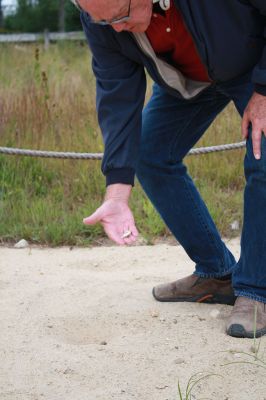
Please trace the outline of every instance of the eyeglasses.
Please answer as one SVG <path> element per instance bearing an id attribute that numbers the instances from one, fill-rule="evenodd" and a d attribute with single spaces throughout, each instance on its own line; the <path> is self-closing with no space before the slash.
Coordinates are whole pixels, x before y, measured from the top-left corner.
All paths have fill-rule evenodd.
<path id="1" fill-rule="evenodd" d="M 125 22 L 129 20 L 130 19 L 131 1 L 132 0 L 129 0 L 129 3 L 127 15 L 122 17 L 117 17 L 110 20 L 93 20 L 92 18 L 90 22 L 96 24 L 104 26 L 109 25 L 117 24 Z M 78 2 L 78 0 L 72 0 L 72 1 L 80 11 L 84 11 L 81 7 Z"/>

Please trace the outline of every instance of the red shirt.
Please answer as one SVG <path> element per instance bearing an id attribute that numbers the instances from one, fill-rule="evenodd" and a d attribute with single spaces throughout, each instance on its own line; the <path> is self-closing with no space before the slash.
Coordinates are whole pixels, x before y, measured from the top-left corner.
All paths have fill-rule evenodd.
<path id="1" fill-rule="evenodd" d="M 156 54 L 164 59 L 176 67 L 187 77 L 199 81 L 210 81 L 207 71 L 199 56 L 191 35 L 188 31 L 180 13 L 172 3 L 170 9 L 161 13 L 154 12 L 149 26 L 146 32 L 146 34 Z"/>

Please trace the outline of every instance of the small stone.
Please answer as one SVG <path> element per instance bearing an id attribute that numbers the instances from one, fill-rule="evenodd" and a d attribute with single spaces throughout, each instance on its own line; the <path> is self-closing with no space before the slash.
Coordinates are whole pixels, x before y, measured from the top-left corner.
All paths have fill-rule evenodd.
<path id="1" fill-rule="evenodd" d="M 239 225 L 239 221 L 235 220 L 230 224 L 231 230 L 235 231 L 239 230 L 240 226 Z"/>
<path id="2" fill-rule="evenodd" d="M 53 325 L 49 325 L 47 326 L 49 329 L 53 328 Z"/>
<path id="3" fill-rule="evenodd" d="M 198 317 L 199 321 L 206 321 L 206 318 L 199 316 Z"/>
<path id="4" fill-rule="evenodd" d="M 74 369 L 73 371 L 72 369 L 68 367 L 69 368 L 66 368 L 63 372 L 63 374 L 67 375 L 65 374 L 70 374 L 74 373 Z"/>
<path id="5" fill-rule="evenodd" d="M 152 311 L 151 314 L 152 318 L 158 318 L 159 316 L 159 312 L 157 311 Z"/>
<path id="6" fill-rule="evenodd" d="M 93 266 L 96 268 L 100 265 L 96 262 L 97 263 L 93 263 Z"/>
<path id="7" fill-rule="evenodd" d="M 185 362 L 185 360 L 181 358 L 175 360 L 175 364 L 184 364 Z"/>
<path id="8" fill-rule="evenodd" d="M 167 385 L 161 386 L 157 385 L 159 386 L 156 386 L 156 389 L 161 390 L 163 390 L 169 387 Z"/>
<path id="9" fill-rule="evenodd" d="M 256 346 L 252 345 L 250 349 L 251 352 L 256 354 L 258 350 Z"/>
<path id="10" fill-rule="evenodd" d="M 29 243 L 24 239 L 21 240 L 14 245 L 15 248 L 19 249 L 23 249 L 29 247 Z"/>
<path id="11" fill-rule="evenodd" d="M 215 309 L 211 311 L 210 314 L 211 318 L 215 319 L 218 318 L 218 317 L 220 313 L 221 312 L 217 309 Z"/>
<path id="12" fill-rule="evenodd" d="M 105 341 L 103 341 L 99 344 L 105 346 L 107 345 L 107 342 Z"/>
<path id="13" fill-rule="evenodd" d="M 177 319 L 173 319 L 173 323 L 176 324 L 177 324 L 178 320 L 177 322 Z"/>

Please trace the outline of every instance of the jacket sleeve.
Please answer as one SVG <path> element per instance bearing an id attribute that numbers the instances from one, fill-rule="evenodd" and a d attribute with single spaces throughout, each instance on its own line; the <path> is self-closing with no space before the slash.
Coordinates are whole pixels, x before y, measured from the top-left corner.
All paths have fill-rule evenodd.
<path id="1" fill-rule="evenodd" d="M 255 91 L 261 94 L 266 96 L 266 0 L 250 0 L 250 3 L 256 8 L 257 8 L 261 15 L 264 20 L 264 48 L 261 59 L 254 69 L 253 72 L 252 76 L 252 80 L 255 86 Z"/>
<path id="2" fill-rule="evenodd" d="M 143 66 L 130 59 L 121 52 L 120 46 L 111 27 L 103 27 L 90 23 L 88 14 L 82 13 L 81 19 L 88 42 L 92 52 L 92 66 L 96 79 L 96 104 L 99 123 L 103 135 L 105 150 L 102 165 L 102 171 L 106 178 L 106 184 L 121 183 L 134 185 L 135 168 L 138 155 L 141 132 L 142 116 L 142 111 L 144 103 L 146 88 L 146 79 Z"/>

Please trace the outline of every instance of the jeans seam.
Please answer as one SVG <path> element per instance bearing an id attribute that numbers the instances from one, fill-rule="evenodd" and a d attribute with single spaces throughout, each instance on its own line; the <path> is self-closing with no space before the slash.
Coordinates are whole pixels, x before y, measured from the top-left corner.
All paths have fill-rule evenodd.
<path id="1" fill-rule="evenodd" d="M 263 135 L 262 134 L 261 147 L 261 155 L 263 163 L 263 170 L 266 171 L 266 163 L 265 150 L 264 150 L 266 145 L 265 142 L 266 144 L 265 140 L 265 136 Z"/>
<path id="2" fill-rule="evenodd" d="M 187 128 L 191 122 L 192 119 L 203 109 L 204 105 L 200 105 L 200 107 L 196 109 L 192 115 L 190 117 L 186 124 L 183 125 L 182 130 L 179 130 L 179 133 L 177 137 L 173 140 L 173 144 L 170 147 L 170 151 L 169 156 L 170 162 L 173 162 L 177 160 L 173 158 L 175 157 L 173 155 L 175 149 L 178 145 L 184 132 Z"/>
<path id="3" fill-rule="evenodd" d="M 212 234 L 209 230 L 207 225 L 205 224 L 201 214 L 198 206 L 195 202 L 193 198 L 190 194 L 190 191 L 187 183 L 185 179 L 183 178 L 182 178 L 185 184 L 186 191 L 188 195 L 188 196 L 193 203 L 196 210 L 198 214 L 201 225 L 203 228 L 207 233 L 207 235 L 218 252 L 220 255 L 220 249 L 218 248 L 216 243 Z M 225 268 L 224 259 L 222 256 L 222 267 Z"/>
<path id="4" fill-rule="evenodd" d="M 224 271 L 220 273 L 207 273 L 196 271 L 194 271 L 194 274 L 197 276 L 204 278 L 213 278 L 215 279 L 223 277 L 233 273 L 234 271 L 234 267 L 235 267 L 234 265 L 226 271 Z"/>

